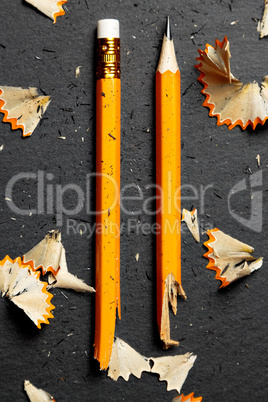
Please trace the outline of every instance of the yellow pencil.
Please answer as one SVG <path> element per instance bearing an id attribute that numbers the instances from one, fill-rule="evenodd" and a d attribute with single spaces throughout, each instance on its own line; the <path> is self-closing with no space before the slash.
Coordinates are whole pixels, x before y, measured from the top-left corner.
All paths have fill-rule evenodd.
<path id="1" fill-rule="evenodd" d="M 170 339 L 169 308 L 169 302 L 175 315 L 177 310 L 177 292 L 185 297 L 181 284 L 181 205 L 180 201 L 181 195 L 181 116 L 180 93 L 180 72 L 177 62 L 168 18 L 159 61 L 156 73 L 156 171 L 157 197 L 157 227 L 158 231 L 156 240 L 157 256 L 157 320 L 161 339 L 165 348 L 179 343 Z"/>
<path id="2" fill-rule="evenodd" d="M 108 19 L 98 21 L 97 32 L 97 68 L 96 101 L 96 169 L 97 174 L 96 183 L 96 293 L 95 320 L 95 351 L 94 356 L 100 363 L 100 369 L 107 369 L 110 360 L 114 338 L 116 315 L 117 310 L 120 318 L 120 107 L 121 90 L 120 81 L 120 49 L 119 24 L 117 20 Z"/>

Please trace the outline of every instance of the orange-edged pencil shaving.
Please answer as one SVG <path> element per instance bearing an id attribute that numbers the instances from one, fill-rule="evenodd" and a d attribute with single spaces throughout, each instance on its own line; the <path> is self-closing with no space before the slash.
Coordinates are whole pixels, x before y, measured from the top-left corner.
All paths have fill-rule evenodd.
<path id="1" fill-rule="evenodd" d="M 216 272 L 215 278 L 221 281 L 222 283 L 220 287 L 226 287 L 226 286 L 242 277 L 249 275 L 254 271 L 261 268 L 263 261 L 262 257 L 255 259 L 252 254 L 255 250 L 250 246 L 236 239 L 235 239 L 216 228 L 207 231 L 209 238 L 204 244 L 209 250 L 204 255 L 209 261 L 207 268 Z"/>
<path id="2" fill-rule="evenodd" d="M 194 392 L 192 392 L 192 393 L 186 396 L 187 395 L 182 394 L 174 398 L 172 402 L 202 402 L 203 397 L 194 397 Z"/>
<path id="3" fill-rule="evenodd" d="M 50 96 L 42 96 L 38 95 L 37 88 L 32 87 L 25 89 L 18 87 L 0 86 L 0 112 L 4 114 L 3 122 L 7 122 L 11 124 L 12 130 L 22 129 L 23 137 L 30 136 L 33 132 L 42 118 L 50 102 Z"/>
<path id="4" fill-rule="evenodd" d="M 265 76 L 260 86 L 255 81 L 246 85 L 232 75 L 230 67 L 230 44 L 226 36 L 225 36 L 222 42 L 215 40 L 215 47 L 207 44 L 205 50 L 198 50 L 200 55 L 197 59 L 200 63 L 195 66 L 200 72 L 199 80 L 204 86 L 201 92 L 207 97 L 202 104 L 210 109 L 209 116 L 217 116 L 217 125 L 221 125 L 226 124 L 230 130 L 239 125 L 244 130 L 250 125 L 254 131 L 258 123 L 263 125 L 268 118 L 268 76 Z"/>
<path id="5" fill-rule="evenodd" d="M 64 4 L 69 0 L 25 0 L 29 3 L 35 7 L 40 11 L 53 20 L 53 23 L 56 23 L 57 16 L 61 16 L 65 14 L 65 12 L 62 6 Z"/>
<path id="6" fill-rule="evenodd" d="M 6 297 L 12 301 L 16 305 L 23 310 L 39 329 L 41 329 L 41 323 L 49 324 L 48 319 L 53 317 L 51 310 L 55 308 L 51 303 L 52 294 L 47 291 L 47 283 L 39 280 L 40 272 L 33 272 L 30 266 L 22 263 L 19 257 L 12 261 L 8 255 L 0 263 L 0 292 L 2 293 L 2 297 Z"/>

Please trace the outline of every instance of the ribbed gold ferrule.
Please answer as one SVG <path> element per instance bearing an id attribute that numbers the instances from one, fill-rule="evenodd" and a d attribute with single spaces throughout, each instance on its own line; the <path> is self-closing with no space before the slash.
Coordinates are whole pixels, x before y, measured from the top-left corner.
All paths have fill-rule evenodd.
<path id="1" fill-rule="evenodd" d="M 120 38 L 102 38 L 97 40 L 97 69 L 96 71 L 97 79 L 106 78 L 120 78 Z"/>

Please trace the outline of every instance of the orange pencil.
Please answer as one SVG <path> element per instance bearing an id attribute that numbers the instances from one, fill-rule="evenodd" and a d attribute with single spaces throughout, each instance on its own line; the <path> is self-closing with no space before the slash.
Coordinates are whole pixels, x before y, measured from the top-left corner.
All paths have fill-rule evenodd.
<path id="1" fill-rule="evenodd" d="M 100 362 L 100 369 L 107 369 L 110 360 L 114 338 L 116 315 L 117 309 L 120 319 L 120 111 L 121 107 L 120 64 L 120 52 L 119 21 L 110 19 L 98 21 L 97 32 L 97 68 L 96 101 L 96 169 L 97 174 L 96 183 L 96 293 L 95 320 L 95 350 L 94 357 Z"/>
<path id="2" fill-rule="evenodd" d="M 181 116 L 180 93 L 180 73 L 176 58 L 173 41 L 171 36 L 170 25 L 168 18 L 159 61 L 156 73 L 156 152 L 157 218 L 156 256 L 157 262 L 157 319 L 160 336 L 165 348 L 179 343 L 170 339 L 169 302 L 175 315 L 177 310 L 177 293 L 186 298 L 181 285 L 181 188 Z"/>

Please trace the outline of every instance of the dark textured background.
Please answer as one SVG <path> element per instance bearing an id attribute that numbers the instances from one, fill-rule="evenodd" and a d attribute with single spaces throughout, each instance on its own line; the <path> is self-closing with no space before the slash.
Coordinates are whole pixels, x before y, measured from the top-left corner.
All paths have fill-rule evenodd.
<path id="1" fill-rule="evenodd" d="M 202 257 L 205 250 L 202 244 L 207 238 L 205 233 L 197 245 L 188 231 L 183 230 L 182 281 L 188 301 L 179 301 L 177 317 L 171 317 L 171 338 L 181 340 L 179 347 L 163 352 L 158 340 L 155 305 L 155 240 L 153 235 L 124 229 L 121 238 L 121 274 L 122 320 L 116 325 L 116 334 L 145 356 L 175 355 L 192 351 L 198 356 L 182 390 L 187 395 L 193 391 L 207 402 L 235 402 L 268 401 L 267 382 L 264 374 L 267 367 L 267 148 L 268 128 L 259 126 L 254 132 L 250 129 L 243 132 L 238 126 L 230 132 L 226 126 L 217 127 L 215 118 L 208 117 L 208 110 L 201 105 L 204 99 L 194 66 L 198 48 L 204 49 L 207 42 L 214 46 L 215 38 L 222 40 L 227 34 L 232 55 L 231 66 L 233 74 L 244 82 L 255 80 L 259 82 L 268 71 L 268 37 L 259 41 L 256 19 L 261 19 L 264 0 L 223 0 L 113 1 L 68 0 L 66 16 L 59 17 L 56 24 L 22 0 L 0 0 L 0 37 L 1 85 L 36 87 L 53 97 L 42 121 L 31 137 L 22 139 L 20 130 L 12 131 L 9 124 L 0 123 L 0 144 L 5 146 L 0 153 L 1 176 L 0 187 L 0 259 L 8 254 L 13 258 L 23 254 L 39 242 L 50 229 L 59 228 L 66 251 L 69 270 L 94 285 L 94 237 L 68 230 L 68 218 L 75 219 L 76 225 L 88 223 L 92 227 L 95 219 L 84 210 L 72 216 L 65 215 L 61 226 L 57 226 L 56 201 L 51 212 L 23 216 L 13 213 L 4 197 L 7 184 L 16 173 L 44 171 L 53 175 L 52 181 L 45 180 L 45 196 L 48 183 L 54 188 L 74 183 L 86 193 L 86 175 L 94 171 L 95 163 L 95 37 L 97 20 L 104 18 L 118 18 L 121 26 L 122 106 L 122 186 L 132 184 L 139 185 L 146 199 L 154 195 L 149 186 L 154 183 L 154 75 L 160 51 L 166 15 L 170 15 L 175 46 L 182 77 L 182 183 L 194 186 L 197 192 L 197 199 L 191 199 L 192 192 L 184 191 L 183 207 L 197 206 L 202 230 L 214 226 L 254 247 L 256 256 L 264 256 L 264 266 L 257 272 L 222 291 L 218 290 L 220 283 L 214 279 L 214 272 L 206 269 L 207 260 Z M 94 324 L 94 296 L 56 289 L 53 293 L 54 319 L 40 331 L 21 313 L 4 299 L 0 299 L 0 401 L 27 401 L 22 382 L 28 378 L 33 384 L 50 392 L 58 401 L 171 401 L 177 391 L 166 392 L 166 382 L 159 382 L 157 375 L 144 373 L 139 381 L 132 375 L 127 383 L 121 377 L 116 383 L 99 370 L 93 356 Z M 261 191 L 264 205 L 258 210 L 263 228 L 258 232 L 240 224 L 228 210 L 228 196 L 233 186 L 245 178 L 248 188 L 232 196 L 231 207 L 234 213 L 248 219 L 251 209 L 250 175 L 258 171 L 262 174 L 260 185 L 254 191 Z M 22 180 L 14 187 L 13 200 L 21 209 L 37 208 L 36 180 Z M 127 224 L 131 218 L 134 226 L 139 222 L 153 224 L 154 217 L 142 213 L 138 215 L 122 214 L 122 223 Z M 64 201 L 65 208 L 72 208 L 78 203 L 74 192 L 65 192 Z M 94 184 L 90 184 L 89 204 L 94 208 Z M 128 203 L 129 210 L 136 211 L 142 206 L 136 202 Z M 209 186 L 203 199 L 199 198 L 202 186 Z M 82 66 L 80 77 L 75 79 L 76 66 Z M 261 160 L 259 169 L 255 158 L 259 153 Z"/>

